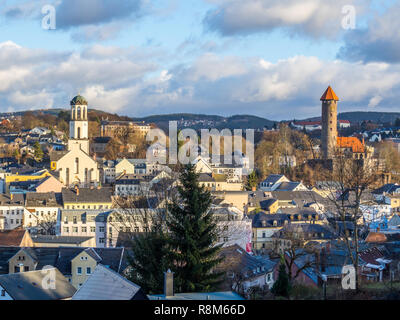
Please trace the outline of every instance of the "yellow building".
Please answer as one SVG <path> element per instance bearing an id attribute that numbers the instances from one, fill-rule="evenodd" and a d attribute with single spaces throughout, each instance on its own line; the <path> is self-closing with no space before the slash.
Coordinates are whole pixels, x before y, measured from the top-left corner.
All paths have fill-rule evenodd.
<path id="1" fill-rule="evenodd" d="M 75 189 L 62 188 L 63 209 L 94 209 L 98 210 L 104 209 L 108 209 L 112 208 L 112 188 L 81 188 L 75 187 Z"/>
<path id="2" fill-rule="evenodd" d="M 99 255 L 93 250 L 88 249 L 83 251 L 71 260 L 71 283 L 74 287 L 78 289 L 87 279 L 92 273 L 96 267 L 98 262 L 102 260 Z"/>

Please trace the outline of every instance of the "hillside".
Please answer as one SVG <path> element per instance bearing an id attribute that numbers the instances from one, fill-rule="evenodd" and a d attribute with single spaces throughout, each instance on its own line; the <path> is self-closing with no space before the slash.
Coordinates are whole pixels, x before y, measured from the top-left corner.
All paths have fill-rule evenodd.
<path id="1" fill-rule="evenodd" d="M 224 128 L 233 129 L 246 129 L 250 128 L 255 129 L 262 129 L 265 127 L 271 128 L 275 122 L 264 118 L 250 115 L 237 115 L 226 117 L 214 115 L 181 113 L 177 114 L 156 115 L 140 118 L 132 118 L 136 121 L 144 121 L 150 123 L 154 123 L 159 127 L 165 130 L 168 126 L 168 121 L 178 121 L 178 128 L 182 128 L 189 127 L 194 129 L 207 128 L 215 128 L 220 130 Z"/>
<path id="2" fill-rule="evenodd" d="M 377 123 L 394 123 L 395 119 L 400 117 L 400 112 L 372 112 L 356 111 L 351 112 L 344 112 L 338 114 L 338 119 L 343 120 L 347 120 L 353 123 L 359 123 L 363 121 L 371 121 Z M 306 121 L 311 121 L 320 120 L 320 117 L 315 117 L 311 118 L 303 119 Z"/>

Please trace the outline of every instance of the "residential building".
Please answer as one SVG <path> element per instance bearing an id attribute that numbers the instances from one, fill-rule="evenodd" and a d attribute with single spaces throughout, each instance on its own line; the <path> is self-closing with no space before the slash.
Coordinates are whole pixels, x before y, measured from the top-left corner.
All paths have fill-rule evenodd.
<path id="1" fill-rule="evenodd" d="M 4 194 L 0 194 L 0 231 L 7 230 L 12 230 L 19 227 L 23 224 L 24 215 L 26 211 L 24 204 L 24 198 L 22 194 L 18 194 L 14 195 L 12 194 L 8 195 Z"/>
<path id="2" fill-rule="evenodd" d="M 77 291 L 72 298 L 72 300 L 148 300 L 147 296 L 140 287 L 111 269 L 106 267 L 99 263 L 95 268 L 93 272 Z"/>
<path id="3" fill-rule="evenodd" d="M 240 293 L 243 295 L 248 295 L 250 290 L 254 288 L 265 289 L 271 289 L 275 281 L 274 274 L 274 270 L 278 263 L 278 261 L 274 261 L 261 257 L 251 255 L 237 245 L 222 248 L 218 256 L 224 259 L 215 269 L 216 272 L 224 272 L 225 276 L 222 284 L 217 289 L 224 291 L 232 290 Z"/>
<path id="4" fill-rule="evenodd" d="M 47 268 L 46 271 L 41 270 L 3 275 L 0 275 L 0 300 L 68 300 L 73 296 L 76 290 L 61 273 L 57 268 Z"/>
<path id="5" fill-rule="evenodd" d="M 82 188 L 76 187 L 75 189 L 63 188 L 62 193 L 63 208 L 72 210 L 77 209 L 90 209 L 97 210 L 110 209 L 112 206 L 112 188 L 107 187 L 103 188 Z"/>

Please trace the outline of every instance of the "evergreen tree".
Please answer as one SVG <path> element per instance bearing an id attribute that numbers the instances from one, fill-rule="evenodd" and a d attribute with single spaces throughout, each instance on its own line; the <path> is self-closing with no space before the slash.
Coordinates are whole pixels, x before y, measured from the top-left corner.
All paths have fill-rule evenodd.
<path id="1" fill-rule="evenodd" d="M 272 293 L 276 296 L 282 296 L 288 298 L 289 296 L 291 286 L 290 285 L 289 279 L 284 261 L 280 262 L 278 278 L 274 284 L 271 290 Z"/>
<path id="2" fill-rule="evenodd" d="M 217 231 L 217 226 L 210 210 L 211 200 L 211 195 L 203 186 L 199 187 L 198 180 L 199 175 L 196 173 L 193 165 L 189 164 L 183 167 L 180 176 L 180 186 L 178 186 L 179 200 L 174 200 L 168 207 L 167 225 L 169 232 L 169 241 L 171 248 L 171 258 L 174 263 L 171 269 L 175 272 L 175 287 L 177 292 L 205 292 L 215 289 L 216 285 L 220 283 L 221 273 L 212 272 L 212 269 L 223 260 L 217 257 L 221 245 L 214 245 L 218 238 Z"/>
<path id="3" fill-rule="evenodd" d="M 252 187 L 257 187 L 258 182 L 258 178 L 255 170 L 253 170 L 249 175 L 247 181 L 246 189 L 248 190 L 252 190 L 254 188 Z"/>
<path id="4" fill-rule="evenodd" d="M 21 155 L 21 154 L 18 148 L 16 150 L 15 148 L 13 155 L 16 160 L 17 158 L 18 163 L 20 163 Z"/>
<path id="5" fill-rule="evenodd" d="M 34 145 L 34 156 L 37 161 L 41 161 L 43 157 L 44 154 L 38 141 L 36 141 Z"/>
<path id="6" fill-rule="evenodd" d="M 128 279 L 137 284 L 148 294 L 158 294 L 163 292 L 163 283 L 164 272 L 170 268 L 167 239 L 165 233 L 154 230 L 150 232 L 136 235 L 132 241 L 132 245 L 131 254 L 128 255 L 128 262 L 130 266 L 130 270 L 128 275 Z"/>

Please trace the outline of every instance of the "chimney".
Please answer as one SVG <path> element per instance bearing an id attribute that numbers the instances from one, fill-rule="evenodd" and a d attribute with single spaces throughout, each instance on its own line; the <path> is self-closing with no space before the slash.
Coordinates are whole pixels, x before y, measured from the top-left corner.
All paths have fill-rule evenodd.
<path id="1" fill-rule="evenodd" d="M 329 255 L 330 254 L 331 244 L 330 242 L 327 242 L 326 247 L 326 251 Z"/>
<path id="2" fill-rule="evenodd" d="M 255 186 L 254 187 L 253 185 L 252 190 L 254 193 L 257 189 L 257 187 Z"/>
<path id="3" fill-rule="evenodd" d="M 322 248 L 321 253 L 321 259 L 320 257 L 321 263 L 320 261 L 321 265 L 321 272 L 325 272 L 326 271 L 327 259 L 326 252 L 325 248 Z"/>
<path id="4" fill-rule="evenodd" d="M 79 187 L 77 186 L 75 186 L 76 195 L 79 196 Z"/>
<path id="5" fill-rule="evenodd" d="M 13 199 L 13 194 L 11 192 L 10 197 L 11 202 Z"/>
<path id="6" fill-rule="evenodd" d="M 173 274 L 174 274 L 169 268 L 167 272 L 164 272 L 164 294 L 166 297 L 173 296 L 174 296 L 174 285 Z"/>

